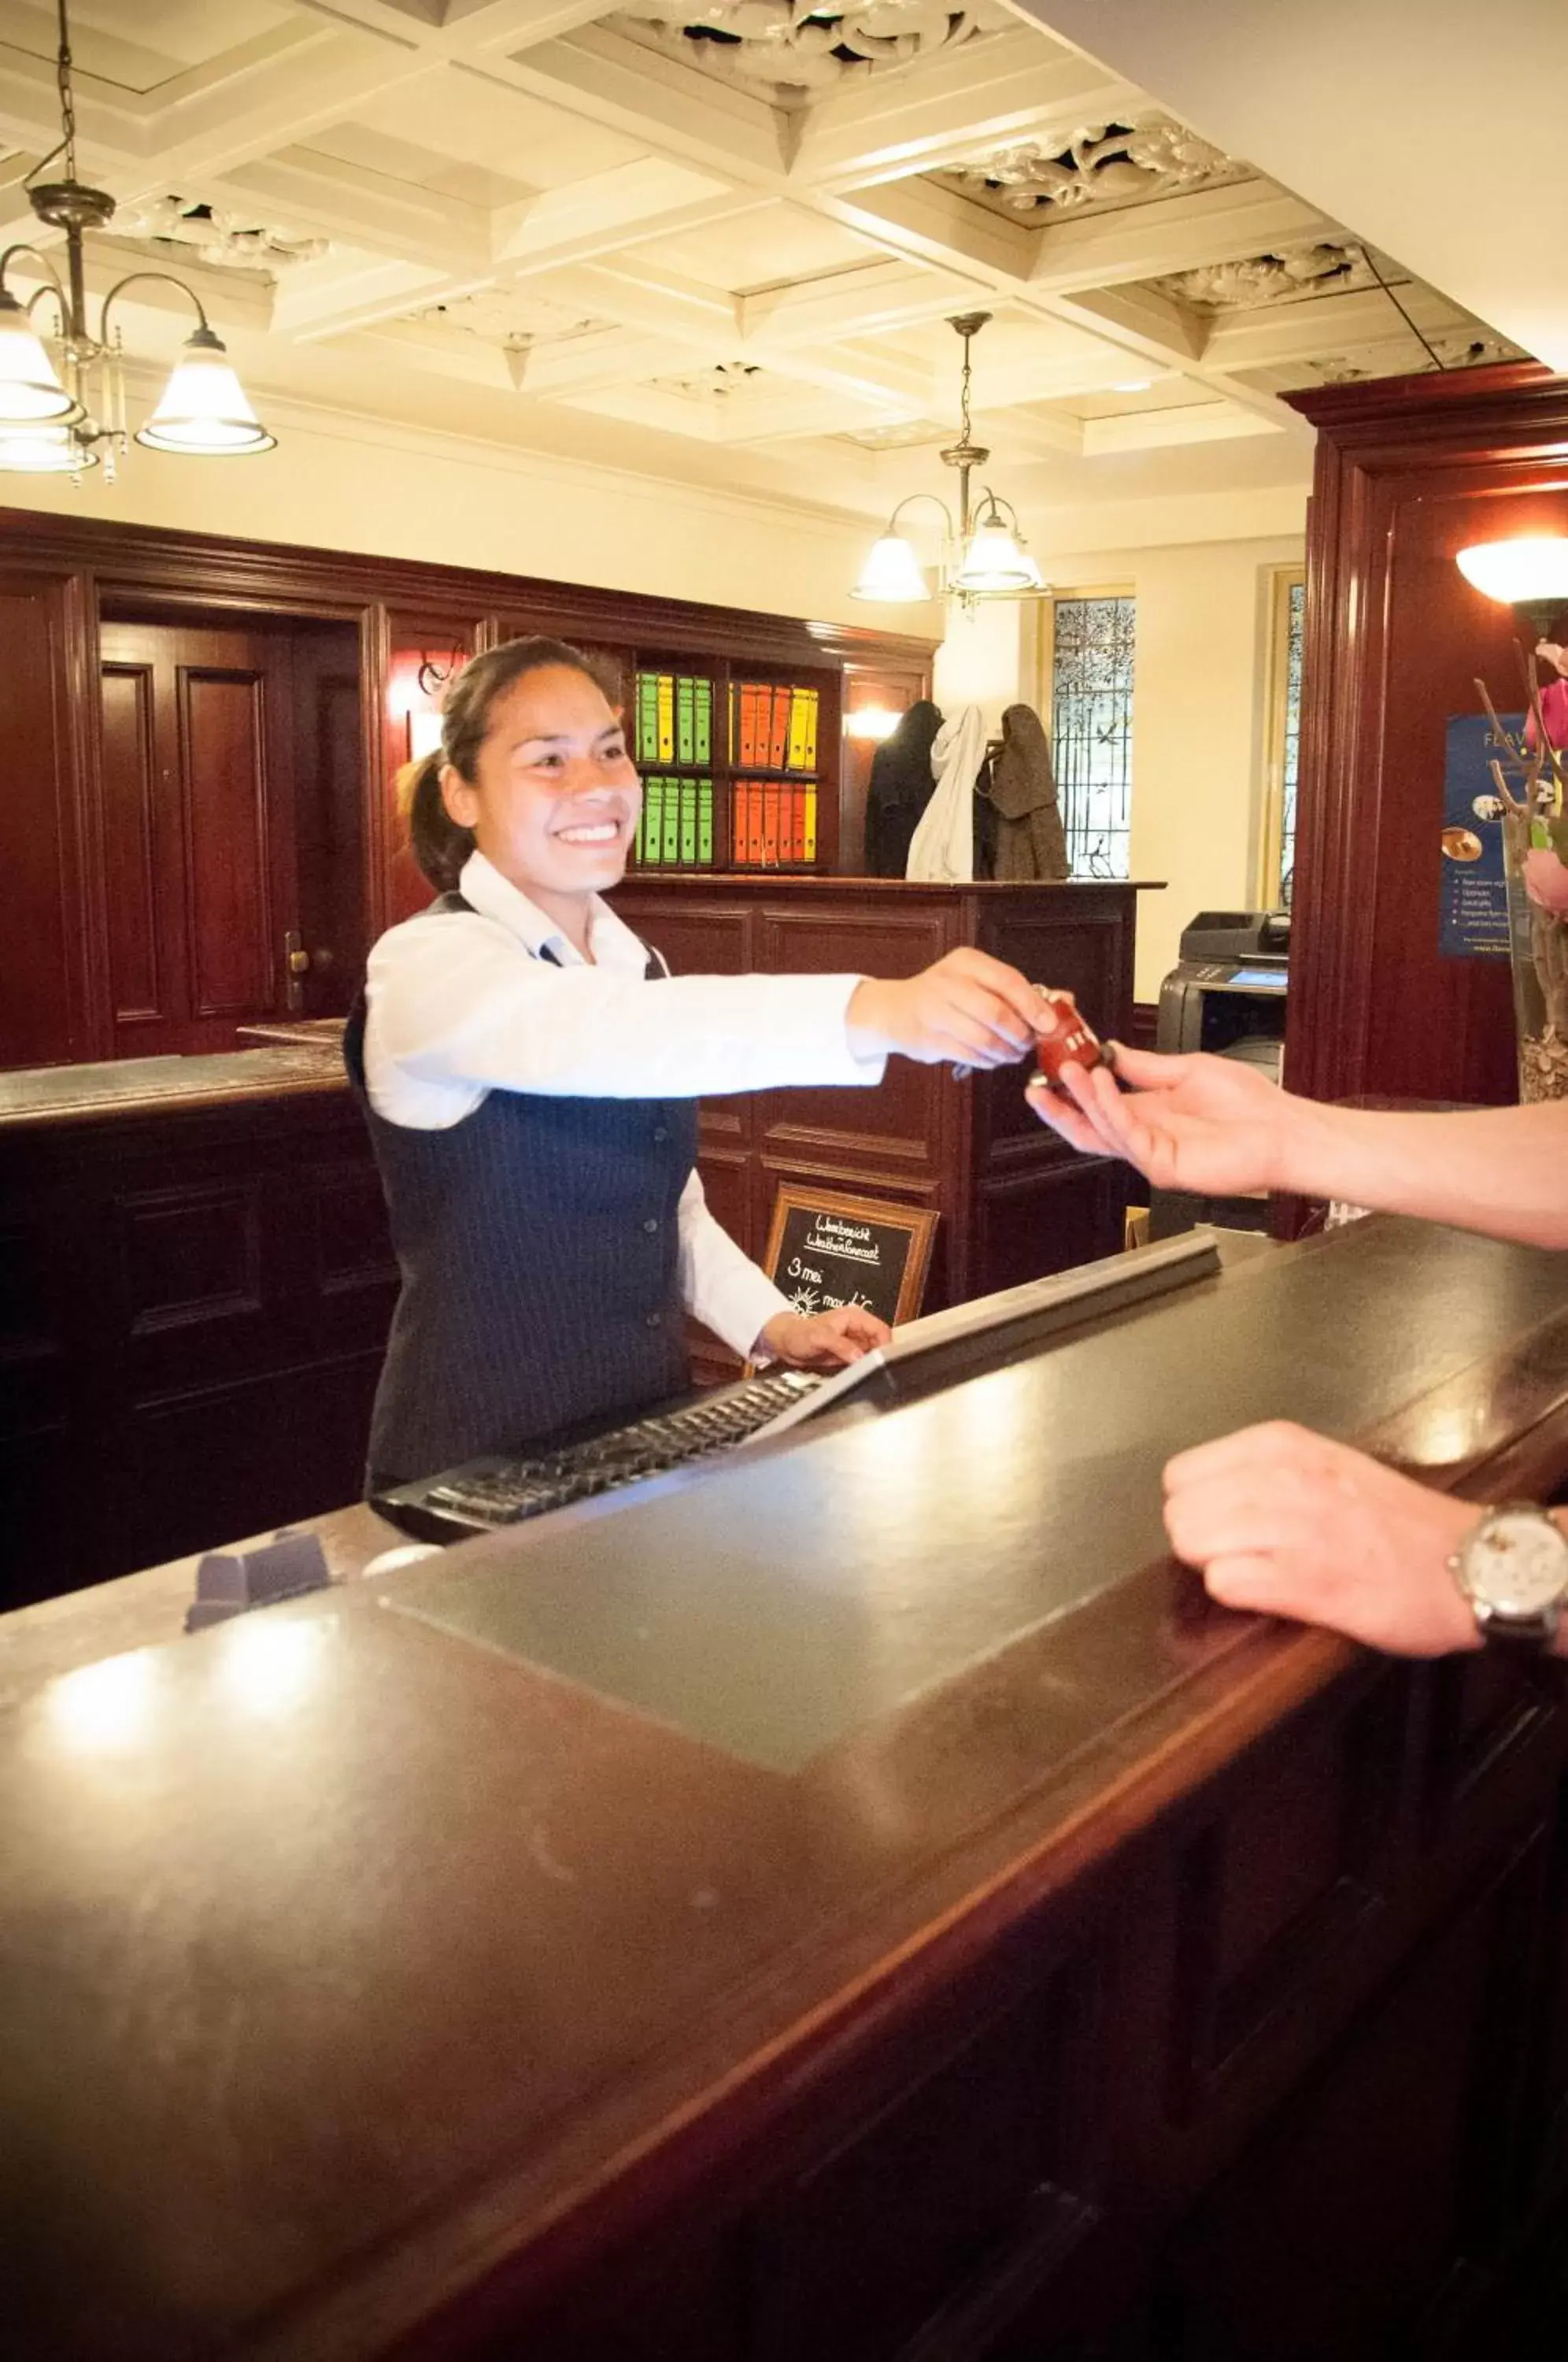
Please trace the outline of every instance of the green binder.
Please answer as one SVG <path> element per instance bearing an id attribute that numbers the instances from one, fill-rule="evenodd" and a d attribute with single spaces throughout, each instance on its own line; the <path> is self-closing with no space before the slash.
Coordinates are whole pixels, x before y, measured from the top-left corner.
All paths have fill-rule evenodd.
<path id="1" fill-rule="evenodd" d="M 636 747 L 638 761 L 657 760 L 657 685 L 656 677 L 646 672 L 637 675 Z"/>
<path id="2" fill-rule="evenodd" d="M 644 808 L 639 837 L 639 853 L 644 862 L 651 866 L 658 864 L 662 856 L 662 780 L 656 776 L 646 776 L 644 781 Z"/>
<path id="3" fill-rule="evenodd" d="M 676 866 L 679 859 L 679 827 L 680 820 L 679 784 L 676 779 L 661 778 L 662 802 L 662 838 L 661 859 L 664 865 Z"/>
<path id="4" fill-rule="evenodd" d="M 701 866 L 712 866 L 713 856 L 712 835 L 713 810 L 713 784 L 711 778 L 704 778 L 697 782 L 697 859 Z"/>

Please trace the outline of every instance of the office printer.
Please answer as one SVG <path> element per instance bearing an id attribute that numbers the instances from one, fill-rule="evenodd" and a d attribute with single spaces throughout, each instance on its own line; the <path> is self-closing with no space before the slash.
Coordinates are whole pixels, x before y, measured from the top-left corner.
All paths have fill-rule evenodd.
<path id="1" fill-rule="evenodd" d="M 1254 1065 L 1277 1084 L 1283 1058 L 1291 915 L 1283 911 L 1201 911 L 1181 934 L 1178 964 L 1162 982 L 1154 1044 L 1160 1052 L 1207 1051 Z M 1263 1231 L 1267 1221 L 1267 1198 L 1202 1198 L 1189 1193 L 1154 1191 L 1150 1203 L 1150 1237 L 1156 1240 L 1201 1223 Z"/>

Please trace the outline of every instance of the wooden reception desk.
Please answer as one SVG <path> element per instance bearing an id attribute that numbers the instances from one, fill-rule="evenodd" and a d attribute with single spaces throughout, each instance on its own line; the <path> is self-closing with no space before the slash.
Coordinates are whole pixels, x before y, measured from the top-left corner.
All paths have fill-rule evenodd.
<path id="1" fill-rule="evenodd" d="M 398 1280 L 364 1122 L 349 1094 L 333 1040 L 223 1054 L 159 1057 L 0 1074 L 0 1606 L 12 1606 L 344 1502 L 359 1485 L 371 1397 Z"/>
<path id="2" fill-rule="evenodd" d="M 369 1141 L 345 1077 L 334 1023 L 264 1028 L 269 1047 L 0 1075 L 0 1473 L 10 1548 L 0 1555 L 0 1609 L 341 1504 L 362 1477 L 370 1401 L 398 1281 Z M 939 1213 L 928 1308 L 1092 1259 L 1121 1246 L 1125 1168 L 1073 1156 L 1028 1113 L 1016 1070 L 967 1082 L 894 1060 L 880 1088 L 776 1092 L 712 1100 L 702 1109 L 701 1172 L 719 1219 L 760 1260 L 779 1182 L 887 1197 Z M 682 973 L 852 969 L 907 975 L 961 944 L 978 944 L 1046 982 L 1069 985 L 1103 1031 L 1126 1031 L 1132 998 L 1134 894 L 1132 885 L 958 889 L 753 877 L 630 880 L 615 902 Z M 734 1362 L 711 1341 L 699 1378 L 733 1373 Z"/>
<path id="3" fill-rule="evenodd" d="M 0 1732 L 7 2352 L 82 2362 L 338 2362 L 443 2356 L 489 2362 L 1086 2362 L 1087 2356 L 1364 2356 L 1518 2348 L 1489 2312 L 1561 2183 L 1568 2049 L 1562 1670 L 1479 1659 L 1414 1668 L 1216 1610 L 1161 1553 L 1157 1473 L 1170 1450 L 1262 1416 L 1288 1412 L 1484 1497 L 1550 1487 L 1568 1463 L 1568 1260 L 1380 1220 L 1249 1260 L 878 1418 L 856 1417 L 398 1573 L 105 1662 L 6 1680 Z"/>

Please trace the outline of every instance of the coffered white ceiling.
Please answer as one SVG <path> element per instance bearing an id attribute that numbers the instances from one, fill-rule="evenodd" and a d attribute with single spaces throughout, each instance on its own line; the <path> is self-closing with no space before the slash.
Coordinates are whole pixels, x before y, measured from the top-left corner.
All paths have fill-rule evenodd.
<path id="1" fill-rule="evenodd" d="M 872 514 L 925 473 L 955 426 L 958 348 L 947 317 L 982 308 L 995 315 L 974 351 L 977 424 L 1020 505 L 1302 479 L 1304 435 L 1279 393 L 1329 379 L 1430 366 L 1414 324 L 1451 366 L 1517 349 L 1388 255 L 1176 118 L 1155 95 L 1082 55 L 1004 1 L 627 0 L 73 0 L 81 167 L 121 201 L 113 233 L 94 247 L 97 286 L 151 258 L 197 285 L 265 414 L 268 392 Z M 33 230 L 22 182 L 58 138 L 52 6 L 0 0 L 0 229 L 6 243 Z M 164 360 L 187 330 L 177 293 L 150 287 L 125 315 L 132 353 Z"/>

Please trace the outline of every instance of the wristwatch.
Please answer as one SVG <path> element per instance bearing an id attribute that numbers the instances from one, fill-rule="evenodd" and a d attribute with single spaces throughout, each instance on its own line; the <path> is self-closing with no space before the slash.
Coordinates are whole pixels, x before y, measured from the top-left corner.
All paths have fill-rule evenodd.
<path id="1" fill-rule="evenodd" d="M 1506 1503 L 1487 1510 L 1447 1561 L 1448 1569 L 1474 1611 L 1483 1639 L 1526 1645 L 1544 1652 L 1551 1647 L 1568 1595 L 1568 1535 L 1545 1510 L 1529 1503 Z"/>

